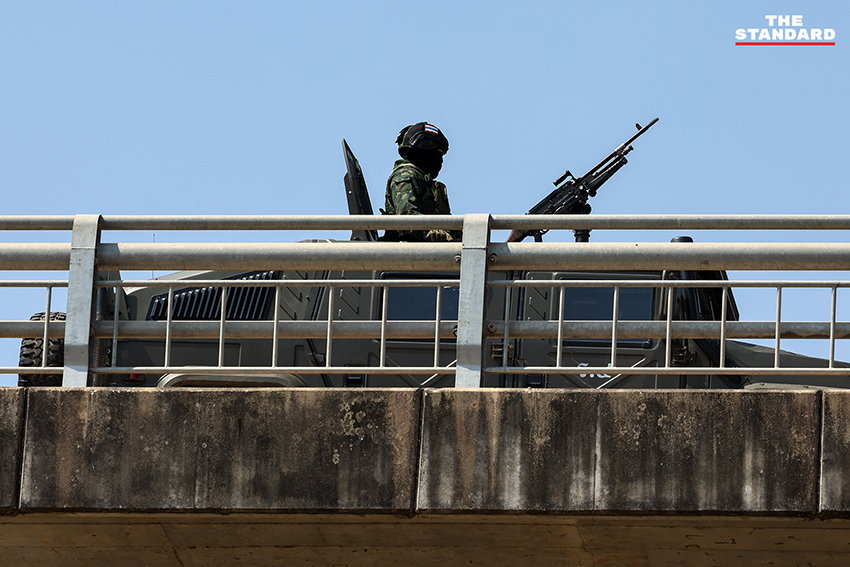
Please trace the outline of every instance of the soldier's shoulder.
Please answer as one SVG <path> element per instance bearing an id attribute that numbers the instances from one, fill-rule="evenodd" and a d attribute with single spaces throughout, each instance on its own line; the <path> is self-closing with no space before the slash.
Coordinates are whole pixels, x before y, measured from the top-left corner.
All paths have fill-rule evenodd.
<path id="1" fill-rule="evenodd" d="M 390 178 L 393 182 L 418 181 L 426 181 L 426 175 L 417 167 L 411 163 L 403 160 L 399 160 L 394 165 Z"/>

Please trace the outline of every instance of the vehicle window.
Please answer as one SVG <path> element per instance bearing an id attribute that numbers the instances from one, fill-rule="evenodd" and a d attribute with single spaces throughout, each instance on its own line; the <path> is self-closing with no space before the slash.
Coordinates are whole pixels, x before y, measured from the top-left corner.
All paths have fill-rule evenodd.
<path id="1" fill-rule="evenodd" d="M 566 287 L 564 291 L 564 321 L 608 321 L 612 320 L 614 291 L 613 287 L 600 288 Z M 620 287 L 618 320 L 622 321 L 637 320 L 652 320 L 653 308 L 653 288 L 632 288 Z M 564 344 L 606 347 L 610 345 L 610 339 L 566 339 Z M 649 347 L 652 342 L 648 339 L 628 339 L 618 338 L 618 345 L 629 347 Z M 553 300 L 558 300 L 556 295 Z"/>
<path id="2" fill-rule="evenodd" d="M 568 287 L 563 289 L 565 294 L 564 305 L 564 320 L 611 320 L 613 312 L 613 302 L 614 292 L 613 288 L 572 288 Z M 652 288 L 620 288 L 618 320 L 652 320 Z"/>
<path id="3" fill-rule="evenodd" d="M 391 320 L 434 321 L 436 314 L 436 308 L 437 292 L 436 287 L 388 287 L 387 319 Z M 459 288 L 455 287 L 443 286 L 441 296 L 441 321 L 454 321 L 458 319 L 458 310 Z"/>

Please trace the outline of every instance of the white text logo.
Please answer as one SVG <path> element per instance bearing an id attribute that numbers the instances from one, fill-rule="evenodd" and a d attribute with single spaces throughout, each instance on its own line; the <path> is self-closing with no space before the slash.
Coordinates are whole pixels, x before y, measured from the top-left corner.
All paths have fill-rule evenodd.
<path id="1" fill-rule="evenodd" d="M 752 46 L 753 45 L 835 45 L 836 30 L 829 28 L 810 28 L 804 27 L 802 15 L 765 15 L 767 27 L 761 28 L 740 28 L 735 31 L 736 45 Z"/>

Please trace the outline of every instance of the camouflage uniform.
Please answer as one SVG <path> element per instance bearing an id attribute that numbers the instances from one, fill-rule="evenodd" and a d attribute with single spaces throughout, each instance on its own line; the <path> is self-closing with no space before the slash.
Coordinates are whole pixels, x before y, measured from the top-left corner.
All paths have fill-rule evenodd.
<path id="1" fill-rule="evenodd" d="M 432 180 L 418 167 L 409 161 L 402 159 L 395 162 L 393 170 L 387 182 L 385 198 L 385 213 L 390 214 L 410 215 L 427 214 L 451 214 L 446 187 L 442 182 Z M 425 241 L 426 231 L 410 231 L 397 235 L 398 239 L 410 241 Z"/>

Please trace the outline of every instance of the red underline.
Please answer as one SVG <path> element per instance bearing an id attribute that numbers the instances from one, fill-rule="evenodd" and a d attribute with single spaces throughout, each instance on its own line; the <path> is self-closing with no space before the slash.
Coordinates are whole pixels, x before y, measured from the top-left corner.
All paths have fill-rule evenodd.
<path id="1" fill-rule="evenodd" d="M 836 45 L 835 42 L 736 42 L 735 46 L 753 46 L 757 45 L 774 46 L 832 46 Z"/>

